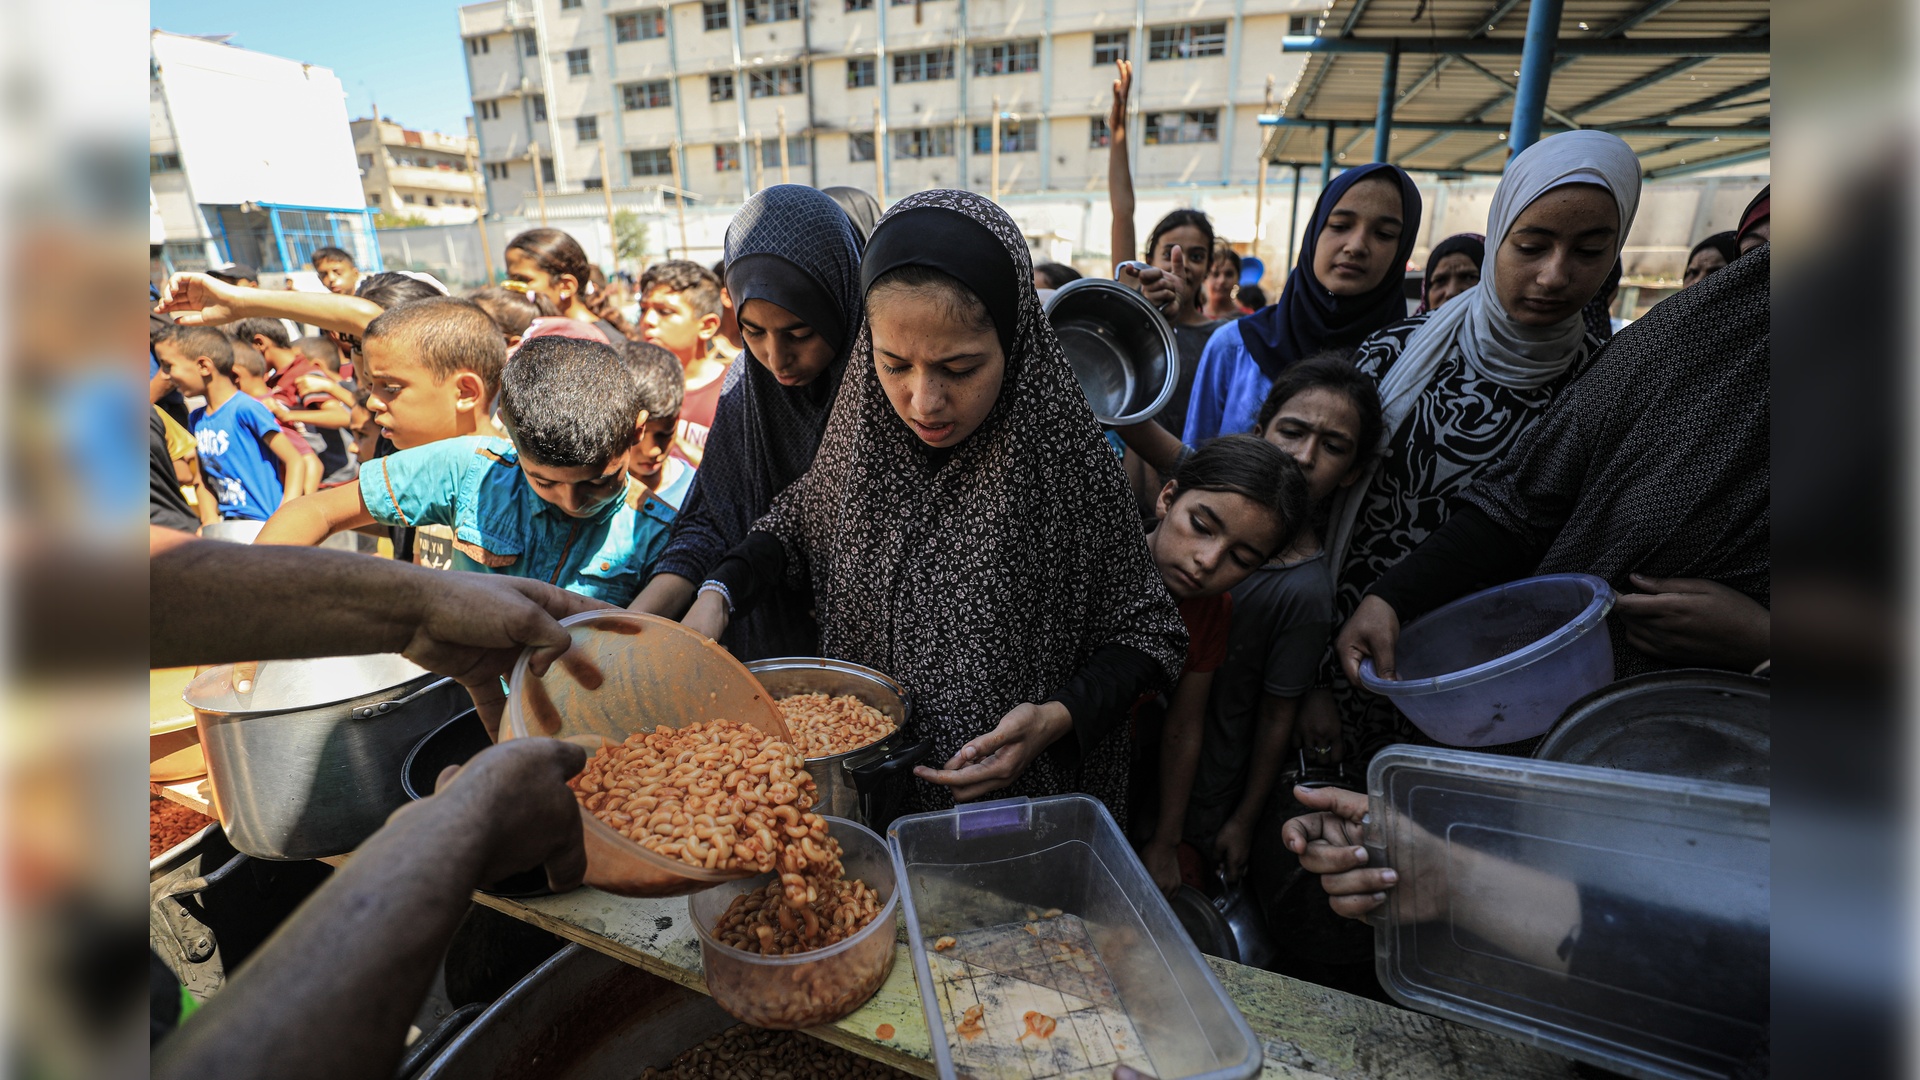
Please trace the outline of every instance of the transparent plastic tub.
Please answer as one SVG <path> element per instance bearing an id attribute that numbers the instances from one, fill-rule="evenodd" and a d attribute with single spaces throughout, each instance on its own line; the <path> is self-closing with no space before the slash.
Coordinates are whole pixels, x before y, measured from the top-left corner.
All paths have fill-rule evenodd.
<path id="1" fill-rule="evenodd" d="M 1399 1004 L 1531 1043 L 1626 1076 L 1694 1080 L 1738 1074 L 1768 1029 L 1770 966 L 1770 799 L 1764 788 L 1401 744 L 1379 752 L 1369 765 L 1369 863 L 1394 868 L 1400 881 L 1374 916 L 1376 969 L 1381 987 Z"/>
<path id="2" fill-rule="evenodd" d="M 889 844 L 902 887 L 911 948 L 937 1070 L 942 1078 L 1111 1074 L 1113 1064 L 1126 1064 L 1163 1080 L 1248 1078 L 1260 1072 L 1263 1057 L 1259 1043 L 1100 802 L 1081 794 L 1033 800 L 1014 798 L 901 818 L 889 828 Z"/>
<path id="3" fill-rule="evenodd" d="M 881 910 L 872 922 L 851 937 L 824 949 L 786 956 L 764 956 L 722 945 L 711 932 L 736 896 L 763 888 L 774 879 L 773 873 L 727 883 L 690 896 L 688 903 L 694 926 L 700 940 L 707 989 L 715 1001 L 731 1015 L 749 1024 L 769 1029 L 796 1029 L 834 1022 L 859 1009 L 883 985 L 894 964 L 898 894 L 894 869 L 885 842 L 874 832 L 844 818 L 827 817 L 829 833 L 841 843 L 846 878 L 861 880 L 881 896 Z"/>
<path id="4" fill-rule="evenodd" d="M 1548 730 L 1573 702 L 1614 680 L 1614 663 L 1606 617 L 1614 602 L 1614 592 L 1604 580 L 1588 574 L 1555 574 L 1520 580 L 1475 593 L 1420 617 L 1403 628 L 1395 649 L 1396 679 L 1379 678 L 1370 659 L 1360 663 L 1360 683 L 1367 691 L 1386 697 L 1430 738 L 1449 746 L 1478 747 L 1510 743 L 1538 736 Z"/>
<path id="5" fill-rule="evenodd" d="M 713 719 L 730 719 L 786 740 L 790 737 L 777 707 L 744 666 L 716 643 L 675 622 L 629 611 L 601 610 L 562 619 L 574 642 L 571 650 L 543 678 L 532 675 L 526 654 L 516 662 L 509 681 L 510 696 L 502 738 L 545 736 L 574 742 L 592 753 L 604 745 L 621 743 L 629 734 Z M 707 870 L 653 852 L 620 835 L 582 807 L 587 864 L 584 883 L 620 895 L 646 897 L 680 896 L 753 874 L 743 870 Z"/>

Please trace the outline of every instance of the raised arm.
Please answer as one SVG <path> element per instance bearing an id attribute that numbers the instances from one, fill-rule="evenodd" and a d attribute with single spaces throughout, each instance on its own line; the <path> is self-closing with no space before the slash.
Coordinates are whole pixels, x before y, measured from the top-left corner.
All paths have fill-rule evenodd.
<path id="1" fill-rule="evenodd" d="M 1134 222 L 1135 202 L 1127 145 L 1128 102 L 1132 78 L 1132 66 L 1129 59 L 1116 60 L 1116 78 L 1112 85 L 1112 100 L 1108 116 L 1109 135 L 1108 173 L 1111 216 L 1111 260 L 1116 272 L 1120 263 L 1134 257 L 1137 246 Z"/>
<path id="2" fill-rule="evenodd" d="M 352 336 L 362 335 L 369 323 L 383 312 L 380 306 L 362 298 L 324 293 L 280 291 L 238 287 L 200 273 L 176 273 L 169 281 L 156 312 L 173 314 L 176 324 L 214 326 L 254 317 L 283 318 Z"/>

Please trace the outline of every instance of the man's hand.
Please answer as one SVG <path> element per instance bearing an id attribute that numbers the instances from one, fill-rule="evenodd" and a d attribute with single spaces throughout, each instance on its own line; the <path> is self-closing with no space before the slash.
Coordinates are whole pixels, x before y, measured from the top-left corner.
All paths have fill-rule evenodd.
<path id="1" fill-rule="evenodd" d="M 1072 731 L 1072 717 L 1058 701 L 1041 704 L 1024 703 L 1014 707 L 992 731 L 966 744 L 939 770 L 919 765 L 913 773 L 923 780 L 950 787 L 956 801 L 969 801 L 1005 787 L 1015 781 L 1048 746 Z"/>
<path id="2" fill-rule="evenodd" d="M 529 667 L 539 676 L 571 646 L 570 636 L 557 620 L 586 611 L 612 609 L 612 605 L 528 579 L 472 573 L 440 573 L 416 587 L 407 614 L 411 635 L 401 651 L 409 660 L 438 674 L 452 677 L 470 688 L 486 687 L 508 672 L 524 648 L 534 648 Z"/>
<path id="3" fill-rule="evenodd" d="M 558 894 L 580 885 L 586 865 L 579 805 L 565 781 L 580 772 L 585 763 L 585 749 L 559 740 L 524 737 L 485 749 L 462 766 L 450 766 L 438 777 L 433 798 L 419 807 L 450 800 L 446 809 L 488 834 L 481 884 L 536 866 L 545 866 L 550 887 Z"/>
<path id="4" fill-rule="evenodd" d="M 1653 657 L 1679 664 L 1697 664 L 1744 672 L 1751 670 L 1770 656 L 1770 611 L 1751 598 L 1716 581 L 1688 578 L 1654 578 L 1634 573 L 1629 580 L 1641 592 L 1619 594 L 1615 607 L 1630 646 Z"/>
<path id="5" fill-rule="evenodd" d="M 1214 842 L 1214 854 L 1229 883 L 1236 882 L 1243 876 L 1250 858 L 1252 826 L 1236 816 L 1228 819 L 1217 832 Z"/>
<path id="6" fill-rule="evenodd" d="M 1108 127 L 1111 137 L 1123 136 L 1127 122 L 1127 110 L 1132 78 L 1132 65 L 1128 59 L 1118 59 L 1116 63 L 1116 77 L 1112 84 L 1112 97 L 1108 117 Z"/>
<path id="7" fill-rule="evenodd" d="M 1385 890 L 1398 881 L 1393 870 L 1364 870 L 1369 855 L 1362 845 L 1369 803 L 1367 795 L 1336 788 L 1310 789 L 1296 785 L 1293 796 L 1302 805 L 1321 811 L 1289 819 L 1283 826 L 1283 842 L 1309 872 L 1320 874 L 1333 911 L 1345 917 L 1362 920 L 1385 900 Z"/>
<path id="8" fill-rule="evenodd" d="M 1157 837 L 1142 848 L 1140 853 L 1142 861 L 1155 885 L 1164 895 L 1172 896 L 1182 884 L 1176 843 L 1161 842 Z"/>
<path id="9" fill-rule="evenodd" d="M 1342 627 L 1335 641 L 1335 653 L 1350 684 L 1358 686 L 1360 661 L 1372 657 L 1375 674 L 1384 679 L 1396 678 L 1394 653 L 1400 628 L 1399 616 L 1387 602 L 1376 596 L 1365 596 L 1354 613 Z"/>
<path id="10" fill-rule="evenodd" d="M 1181 284 L 1166 271 L 1140 262 L 1130 260 L 1122 263 L 1116 272 L 1116 281 L 1140 293 L 1149 302 L 1172 318 L 1177 314 Z"/>
<path id="11" fill-rule="evenodd" d="M 205 274 L 184 272 L 174 274 L 168 282 L 160 304 L 155 307 L 155 312 L 172 314 L 178 326 L 217 326 L 246 317 L 246 294 L 256 291 L 229 284 Z"/>

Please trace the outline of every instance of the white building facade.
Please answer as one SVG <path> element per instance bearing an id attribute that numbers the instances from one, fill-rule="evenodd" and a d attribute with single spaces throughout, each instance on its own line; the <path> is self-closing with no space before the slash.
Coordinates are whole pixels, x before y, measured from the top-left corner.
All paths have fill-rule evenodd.
<path id="1" fill-rule="evenodd" d="M 1281 38 L 1322 7 L 1314 0 L 1140 0 L 1122 7 L 1086 0 L 492 0 L 461 8 L 461 27 L 483 168 L 494 212 L 532 214 L 537 198 L 597 190 L 605 173 L 615 189 L 674 185 L 673 149 L 681 147 L 682 184 L 698 202 L 731 203 L 782 179 L 822 187 L 845 184 L 884 194 L 889 202 L 915 190 L 944 186 L 991 190 L 995 106 L 1000 114 L 999 191 L 1012 195 L 1104 189 L 1107 175 L 1107 118 L 1116 58 L 1132 59 L 1135 73 L 1130 143 L 1136 185 L 1248 188 L 1256 182 L 1261 131 L 1256 123 L 1271 84 L 1285 89 L 1302 61 L 1280 53 Z"/>
<path id="2" fill-rule="evenodd" d="M 351 128 L 366 204 L 370 209 L 402 218 L 416 218 L 424 225 L 447 225 L 476 220 L 482 197 L 476 169 L 469 164 L 476 160 L 473 138 L 414 130 L 380 116 L 376 108 L 372 117 L 352 121 Z"/>

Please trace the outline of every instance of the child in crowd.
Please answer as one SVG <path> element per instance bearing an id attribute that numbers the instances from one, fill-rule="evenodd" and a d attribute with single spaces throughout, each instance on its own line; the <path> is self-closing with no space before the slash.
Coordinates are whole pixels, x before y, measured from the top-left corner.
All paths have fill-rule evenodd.
<path id="1" fill-rule="evenodd" d="M 1243 263 L 1241 257 L 1224 240 L 1215 239 L 1212 258 L 1204 283 L 1203 297 L 1208 318 L 1214 320 L 1230 320 L 1241 315 L 1234 298 L 1239 284 Z"/>
<path id="2" fill-rule="evenodd" d="M 387 310 L 369 324 L 363 337 L 362 383 L 369 392 L 367 405 L 377 425 L 397 449 L 407 449 L 446 439 L 485 433 L 507 355 L 499 330 L 481 308 L 467 301 L 442 296 L 406 302 Z"/>
<path id="3" fill-rule="evenodd" d="M 324 286 L 335 295 L 355 295 L 360 276 L 356 262 L 351 254 L 337 247 L 327 246 L 314 250 L 310 262 Z"/>
<path id="4" fill-rule="evenodd" d="M 715 352 L 713 343 L 721 325 L 721 285 L 705 268 L 685 260 L 671 260 L 650 266 L 642 277 L 640 293 L 642 308 L 641 331 L 645 340 L 670 350 L 683 366 L 685 392 L 672 452 L 697 468 L 702 458 L 706 436 L 713 422 L 728 365 Z"/>
<path id="5" fill-rule="evenodd" d="M 317 486 L 331 486 L 354 479 L 358 465 L 350 453 L 346 431 L 351 421 L 350 395 L 341 395 L 329 371 L 295 347 L 278 319 L 244 319 L 228 327 L 237 339 L 258 351 L 268 363 L 271 397 L 261 399 L 284 424 L 291 423 L 316 456 L 321 470 Z"/>
<path id="6" fill-rule="evenodd" d="M 501 414 L 512 438 L 466 437 L 439 441 L 383 457 L 364 469 L 357 485 L 332 490 L 290 504 L 261 534 L 260 542 L 315 545 L 334 532 L 371 524 L 448 526 L 454 533 L 455 568 L 546 580 L 573 592 L 623 606 L 633 599 L 666 541 L 670 518 L 651 501 L 639 512 L 626 503 L 627 464 L 642 413 L 640 384 L 609 346 L 560 337 L 526 341 L 505 368 L 500 395 Z"/>
<path id="7" fill-rule="evenodd" d="M 469 292 L 467 298 L 485 311 L 498 327 L 509 349 L 519 344 L 522 336 L 540 314 L 538 307 L 523 294 L 497 285 L 486 285 Z"/>
<path id="8" fill-rule="evenodd" d="M 623 342 L 622 356 L 641 391 L 640 430 L 628 460 L 628 502 L 637 509 L 650 498 L 660 503 L 676 515 L 691 487 L 696 469 L 669 453 L 684 395 L 682 369 L 676 357 L 666 349 L 649 342 Z"/>
<path id="9" fill-rule="evenodd" d="M 195 498 L 204 506 L 217 506 L 219 518 L 265 520 L 287 498 L 279 475 L 296 467 L 299 455 L 267 407 L 240 392 L 234 381 L 234 347 L 227 335 L 213 328 L 174 325 L 161 332 L 153 343 L 154 356 L 161 362 L 174 386 L 187 396 L 204 396 L 207 404 L 190 412 L 188 427 L 194 435 L 202 482 Z M 202 520 L 213 520 L 203 507 Z"/>
<path id="10" fill-rule="evenodd" d="M 1181 462 L 1156 499 L 1158 524 L 1148 538 L 1149 551 L 1177 605 L 1190 637 L 1185 665 L 1168 699 L 1159 738 L 1144 729 L 1136 737 L 1160 752 L 1141 755 L 1158 763 L 1158 776 L 1157 803 L 1154 831 L 1140 853 L 1157 886 L 1171 894 L 1182 882 L 1179 854 L 1214 675 L 1226 658 L 1234 606 L 1228 592 L 1290 544 L 1308 515 L 1307 486 L 1296 463 L 1280 450 L 1252 435 L 1219 438 Z M 1154 805 L 1140 789 L 1133 800 L 1144 811 Z"/>
<path id="11" fill-rule="evenodd" d="M 240 392 L 267 407 L 298 456 L 295 463 L 282 474 L 282 484 L 289 498 L 309 494 L 318 489 L 323 469 L 316 452 L 298 427 L 282 415 L 282 408 L 267 381 L 267 363 L 259 351 L 242 341 L 234 341 L 233 346 L 233 380 Z"/>
<path id="12" fill-rule="evenodd" d="M 744 349 L 744 339 L 737 318 L 737 311 L 732 297 L 725 285 L 726 278 L 725 274 L 726 262 L 724 258 L 715 263 L 710 269 L 715 279 L 720 285 L 721 323 L 712 343 L 716 352 L 729 365 Z M 636 321 L 638 321 L 639 297 L 635 297 Z"/>

